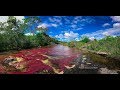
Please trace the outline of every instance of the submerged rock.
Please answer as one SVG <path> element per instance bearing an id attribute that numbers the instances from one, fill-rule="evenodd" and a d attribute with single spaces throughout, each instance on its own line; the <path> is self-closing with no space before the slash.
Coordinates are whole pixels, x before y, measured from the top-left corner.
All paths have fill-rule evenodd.
<path id="1" fill-rule="evenodd" d="M 10 70 L 11 67 L 15 69 L 11 69 L 14 71 L 16 69 L 17 70 L 21 70 L 25 68 L 25 64 L 24 63 L 20 63 L 25 59 L 18 57 L 9 56 L 9 57 L 4 59 L 2 63 L 2 65 L 6 67 L 6 69 Z"/>

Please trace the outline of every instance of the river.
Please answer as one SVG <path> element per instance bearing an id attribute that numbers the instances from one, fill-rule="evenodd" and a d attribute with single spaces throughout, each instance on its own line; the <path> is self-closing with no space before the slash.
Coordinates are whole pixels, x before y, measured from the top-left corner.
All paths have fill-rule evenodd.
<path id="1" fill-rule="evenodd" d="M 120 61 L 116 61 L 114 60 L 108 59 L 99 55 L 94 54 L 85 52 L 74 48 L 70 48 L 66 46 L 60 45 L 54 45 L 52 46 L 42 47 L 30 49 L 18 51 L 13 53 L 8 53 L 0 54 L 0 73 L 3 74 L 119 74 L 120 65 Z M 15 61 L 8 62 L 7 64 L 3 64 L 3 62 L 6 60 L 4 59 L 9 57 L 12 57 Z"/>

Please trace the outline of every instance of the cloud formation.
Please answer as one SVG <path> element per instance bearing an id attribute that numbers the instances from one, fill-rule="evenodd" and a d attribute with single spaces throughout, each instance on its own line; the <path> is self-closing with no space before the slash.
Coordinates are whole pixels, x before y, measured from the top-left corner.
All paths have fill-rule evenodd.
<path id="1" fill-rule="evenodd" d="M 66 32 L 63 34 L 56 35 L 55 37 L 61 40 L 66 40 L 67 41 L 77 39 L 79 35 L 78 33 L 74 33 L 73 31 L 69 31 L 71 32 Z"/>
<path id="2" fill-rule="evenodd" d="M 65 26 L 69 27 L 70 30 L 74 30 L 74 31 L 83 29 L 83 26 L 87 25 L 85 24 L 89 24 L 95 21 L 93 20 L 95 19 L 90 18 L 92 17 L 86 16 L 87 17 L 81 16 L 68 16 L 70 17 L 66 16 L 51 16 L 53 17 L 49 17 L 49 21 L 52 23 L 54 23 L 61 27 L 62 28 L 67 27 Z"/>
<path id="3" fill-rule="evenodd" d="M 108 23 L 106 23 L 101 26 L 103 27 L 110 26 L 110 24 Z"/>
<path id="4" fill-rule="evenodd" d="M 106 36 L 120 36 L 120 16 L 111 16 L 110 18 L 112 19 L 113 23 L 113 24 L 112 28 L 104 29 L 105 30 L 100 30 L 90 33 L 83 34 L 80 36 L 86 36 L 90 38 L 91 39 L 95 39 L 93 38 L 100 39 L 101 39 L 105 37 Z M 106 23 L 102 25 L 103 27 L 110 26 L 110 24 L 108 23 Z"/>
<path id="5" fill-rule="evenodd" d="M 101 39 L 105 37 L 106 36 L 110 36 L 108 35 L 113 36 L 120 36 L 120 28 L 118 27 L 114 27 L 112 28 L 111 28 L 103 30 L 99 30 L 95 32 L 83 34 L 80 36 L 86 36 L 90 38 L 91 39 L 96 38 L 97 39 Z"/>
<path id="6" fill-rule="evenodd" d="M 114 23 L 113 26 L 115 28 L 120 28 L 120 23 Z"/>
<path id="7" fill-rule="evenodd" d="M 120 16 L 111 16 L 112 20 L 115 22 L 120 22 Z"/>
<path id="8" fill-rule="evenodd" d="M 41 27 L 44 28 L 53 27 L 57 27 L 59 25 L 55 24 L 51 23 L 53 24 L 51 24 L 43 23 L 39 25 L 36 27 L 41 28 Z"/>

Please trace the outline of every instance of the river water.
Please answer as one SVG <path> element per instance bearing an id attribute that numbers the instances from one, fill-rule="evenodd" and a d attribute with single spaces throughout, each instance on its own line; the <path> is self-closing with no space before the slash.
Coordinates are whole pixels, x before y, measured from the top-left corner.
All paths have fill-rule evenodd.
<path id="1" fill-rule="evenodd" d="M 1 55 L 0 56 L 0 73 L 11 74 L 117 74 L 119 73 L 120 65 L 120 61 L 119 61 L 108 59 L 104 57 L 94 54 L 85 52 L 74 48 L 70 48 L 66 46 L 60 45 L 53 45 L 55 46 L 50 46 L 38 48 L 30 49 L 26 50 L 22 50 L 14 53 L 9 53 Z M 2 63 L 3 60 L 6 60 L 4 59 L 8 57 L 11 56 L 15 57 L 20 60 L 21 57 L 23 61 L 10 64 L 7 65 L 9 66 L 4 66 Z M 16 69 L 16 65 L 18 67 L 19 65 L 19 68 Z M 23 67 L 22 69 L 20 68 Z"/>

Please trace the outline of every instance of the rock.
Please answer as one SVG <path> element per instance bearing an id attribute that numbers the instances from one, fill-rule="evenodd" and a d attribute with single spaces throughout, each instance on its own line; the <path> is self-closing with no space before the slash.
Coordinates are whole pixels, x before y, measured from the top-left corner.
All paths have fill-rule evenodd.
<path id="1" fill-rule="evenodd" d="M 75 65 L 71 65 L 73 66 L 64 66 L 68 69 L 70 69 L 75 67 Z"/>
<path id="2" fill-rule="evenodd" d="M 20 57 L 16 57 L 8 56 L 10 57 L 6 58 L 5 59 L 2 64 L 4 65 L 2 66 L 10 67 L 14 67 L 16 69 L 21 70 L 26 67 L 24 66 L 26 65 L 19 63 L 24 60 L 24 59 Z"/>
<path id="3" fill-rule="evenodd" d="M 88 58 L 83 58 L 81 59 L 86 60 Z"/>
<path id="4" fill-rule="evenodd" d="M 23 61 L 23 58 L 17 57 L 16 56 L 16 61 L 19 62 Z"/>
<path id="5" fill-rule="evenodd" d="M 10 56 L 7 58 L 6 57 L 2 63 L 4 66 L 9 65 L 9 63 L 14 62 L 12 61 L 16 61 L 16 59 L 14 57 Z"/>
<path id="6" fill-rule="evenodd" d="M 117 71 L 113 70 L 110 70 L 106 68 L 100 68 L 99 70 L 100 74 L 118 74 Z"/>
<path id="7" fill-rule="evenodd" d="M 84 58 L 86 58 L 86 55 L 81 56 Z"/>
<path id="8" fill-rule="evenodd" d="M 79 68 L 82 69 L 86 68 L 85 67 L 84 63 L 83 65 L 82 63 Z"/>
<path id="9" fill-rule="evenodd" d="M 65 72 L 60 70 L 61 69 L 57 69 L 53 67 L 52 66 L 54 73 L 59 74 L 63 74 Z"/>
<path id="10" fill-rule="evenodd" d="M 93 63 L 88 63 L 90 62 L 86 63 L 86 64 L 91 65 Z"/>
<path id="11" fill-rule="evenodd" d="M 98 55 L 107 56 L 108 54 L 109 53 L 103 52 L 97 52 Z"/>

